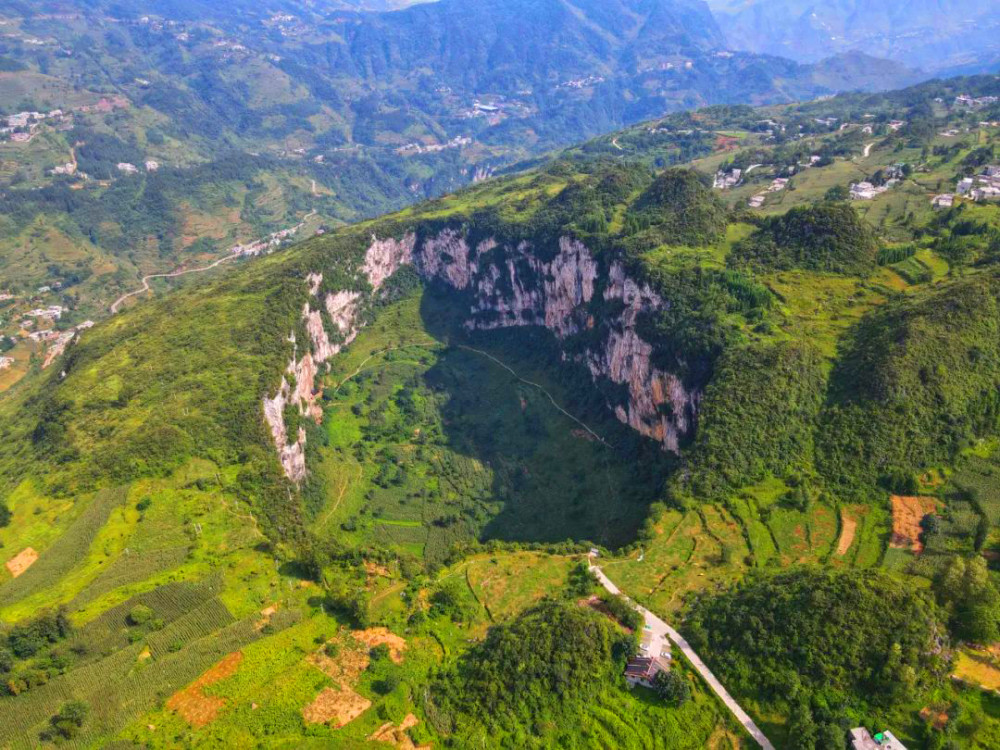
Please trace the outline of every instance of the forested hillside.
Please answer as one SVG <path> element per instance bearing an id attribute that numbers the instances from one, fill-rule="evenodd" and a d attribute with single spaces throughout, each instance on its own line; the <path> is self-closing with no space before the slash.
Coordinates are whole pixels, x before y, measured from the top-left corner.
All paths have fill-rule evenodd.
<path id="1" fill-rule="evenodd" d="M 74 313 L 72 324 L 103 318 L 120 296 L 142 288 L 146 275 L 196 271 L 226 257 L 271 252 L 281 244 L 468 186 L 520 160 L 666 112 L 714 103 L 787 101 L 850 88 L 885 88 L 914 80 L 910 72 L 872 66 L 804 66 L 781 59 L 729 52 L 706 5 L 692 0 L 594 2 L 449 0 L 414 5 L 392 2 L 314 4 L 288 0 L 267 6 L 176 0 L 133 4 L 101 2 L 12 3 L 0 12 L 4 33 L 0 39 L 0 294 L 16 296 L 19 311 L 59 305 Z M 48 349 L 40 340 L 20 352 L 17 370 L 22 372 L 33 354 L 44 364 Z"/>
<path id="2" fill-rule="evenodd" d="M 749 737 L 676 649 L 653 654 L 669 666 L 650 687 L 627 688 L 622 672 L 646 631 L 625 602 L 599 591 L 583 557 L 594 548 L 603 571 L 627 594 L 681 631 L 778 748 L 842 747 L 849 727 L 888 728 L 911 747 L 992 748 L 1000 730 L 991 644 L 1000 638 L 998 467 L 1000 363 L 997 311 L 1000 209 L 989 192 L 1000 140 L 997 79 L 984 77 L 763 109 L 718 107 L 670 116 L 582 144 L 544 161 L 390 215 L 338 229 L 125 305 L 122 313 L 75 333 L 49 368 L 29 374 L 0 398 L 0 672 L 0 746 L 27 747 L 50 741 L 147 746 L 322 743 L 349 746 L 374 737 L 400 744 L 607 747 L 750 747 Z"/>

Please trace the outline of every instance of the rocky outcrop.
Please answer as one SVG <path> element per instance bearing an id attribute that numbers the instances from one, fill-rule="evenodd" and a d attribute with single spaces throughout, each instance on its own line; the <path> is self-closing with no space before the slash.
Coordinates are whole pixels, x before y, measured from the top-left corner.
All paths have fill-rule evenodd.
<path id="1" fill-rule="evenodd" d="M 567 236 L 543 253 L 526 241 L 509 247 L 489 237 L 472 247 L 463 231 L 447 229 L 420 241 L 413 231 L 397 239 L 372 237 L 361 269 L 375 292 L 403 265 L 412 264 L 425 279 L 442 282 L 465 295 L 470 307 L 466 327 L 478 330 L 535 325 L 544 326 L 562 341 L 588 330 L 587 347 L 574 347 L 576 358 L 587 366 L 594 380 L 604 379 L 623 387 L 623 398 L 609 405 L 618 419 L 644 435 L 662 443 L 666 450 L 677 452 L 683 438 L 693 430 L 701 393 L 687 389 L 678 376 L 655 367 L 652 346 L 636 330 L 641 314 L 664 309 L 669 303 L 647 284 L 637 283 L 617 261 L 604 268 L 582 242 Z M 306 476 L 305 430 L 300 429 L 294 442 L 289 442 L 284 416 L 287 405 L 295 404 L 301 415 L 320 421 L 322 414 L 315 394 L 321 366 L 355 338 L 360 328 L 361 293 L 350 290 L 325 294 L 321 309 L 312 307 L 321 295 L 323 276 L 315 272 L 306 278 L 310 298 L 303 307 L 302 317 L 308 337 L 308 353 L 293 355 L 276 395 L 264 400 L 264 413 L 287 477 L 298 484 Z M 598 321 L 594 307 L 604 306 Z M 324 324 L 324 310 L 332 326 Z"/>
<path id="2" fill-rule="evenodd" d="M 384 282 L 388 278 L 403 265 L 412 263 L 416 239 L 415 233 L 409 232 L 401 240 L 390 239 L 380 240 L 374 236 L 366 254 L 363 269 L 365 275 L 374 290 L 378 290 Z"/>
<path id="3" fill-rule="evenodd" d="M 482 240 L 472 253 L 465 235 L 449 228 L 419 243 L 412 232 L 399 240 L 374 238 L 366 254 L 365 271 L 375 289 L 403 264 L 412 263 L 424 278 L 438 280 L 471 295 L 470 314 L 466 324 L 470 329 L 484 330 L 515 326 L 543 325 L 562 340 L 596 326 L 600 330 L 599 345 L 590 344 L 581 357 L 595 379 L 604 378 L 627 389 L 626 401 L 609 405 L 620 420 L 646 436 L 661 442 L 667 450 L 678 452 L 681 440 L 693 430 L 701 393 L 688 390 L 677 376 L 654 367 L 652 345 L 641 338 L 636 328 L 641 313 L 664 309 L 668 303 L 647 284 L 638 284 L 617 261 L 604 271 L 604 301 L 621 301 L 620 313 L 596 321 L 590 310 L 603 270 L 583 242 L 567 237 L 559 238 L 558 251 L 549 261 L 526 241 L 514 247 L 503 247 L 494 239 Z"/>
<path id="4" fill-rule="evenodd" d="M 295 403 L 301 415 L 319 422 L 322 418 L 316 387 L 321 365 L 337 354 L 356 337 L 358 330 L 358 317 L 361 294 L 357 292 L 340 291 L 326 294 L 323 304 L 335 330 L 328 332 L 324 324 L 322 312 L 311 308 L 311 301 L 304 304 L 302 316 L 311 349 L 299 358 L 296 350 L 286 370 L 276 395 L 263 401 L 264 417 L 272 435 L 286 476 L 298 484 L 306 476 L 305 450 L 307 433 L 300 426 L 295 442 L 289 442 L 285 417 L 285 407 Z M 306 279 L 311 297 L 319 297 L 322 282 L 322 274 L 309 274 Z M 295 338 L 293 333 L 288 339 L 294 344 Z M 289 375 L 294 385 L 289 384 Z"/>

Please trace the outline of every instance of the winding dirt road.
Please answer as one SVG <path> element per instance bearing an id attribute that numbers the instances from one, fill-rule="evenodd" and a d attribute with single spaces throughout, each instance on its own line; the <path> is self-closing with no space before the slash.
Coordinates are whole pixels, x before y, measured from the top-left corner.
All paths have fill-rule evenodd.
<path id="1" fill-rule="evenodd" d="M 240 257 L 236 255 L 231 255 L 220 259 L 207 266 L 203 267 L 184 270 L 179 270 L 168 273 L 146 275 L 142 280 L 142 287 L 132 292 L 126 294 L 117 299 L 110 307 L 110 313 L 116 314 L 121 305 L 129 298 L 151 291 L 149 281 L 156 278 L 172 278 L 194 273 L 200 273 L 208 271 L 224 263 Z"/>

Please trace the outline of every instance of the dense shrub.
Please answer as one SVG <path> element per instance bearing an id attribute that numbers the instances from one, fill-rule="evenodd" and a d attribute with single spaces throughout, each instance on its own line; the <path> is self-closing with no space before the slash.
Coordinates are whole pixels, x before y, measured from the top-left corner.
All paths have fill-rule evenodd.
<path id="1" fill-rule="evenodd" d="M 870 274 L 875 268 L 880 243 L 873 230 L 863 221 L 848 203 L 833 202 L 793 208 L 783 215 L 765 218 L 755 233 L 735 246 L 729 260 L 731 265 L 777 270 L 802 269 L 864 276 Z"/>
<path id="2" fill-rule="evenodd" d="M 908 476 L 930 465 L 951 460 L 962 447 L 977 436 L 996 432 L 1000 411 L 1000 278 L 994 275 L 961 279 L 927 297 L 903 298 L 862 319 L 845 346 L 831 376 L 830 403 L 824 415 L 818 454 L 820 468 L 832 483 L 854 488 L 871 487 L 881 480 L 897 487 L 895 478 Z"/>
<path id="3" fill-rule="evenodd" d="M 776 575 L 760 573 L 725 593 L 705 598 L 695 605 L 687 627 L 691 642 L 734 694 L 753 697 L 764 705 L 788 708 L 800 703 L 828 708 L 836 717 L 857 716 L 875 708 L 889 708 L 913 699 L 921 690 L 937 682 L 946 669 L 945 656 L 937 640 L 943 636 L 935 603 L 924 593 L 879 572 L 836 572 L 818 569 L 801 569 Z"/>
<path id="4" fill-rule="evenodd" d="M 697 245 L 710 244 L 719 240 L 725 231 L 727 220 L 727 213 L 723 204 L 701 180 L 695 171 L 684 169 L 669 169 L 660 174 L 633 204 L 626 218 L 626 234 L 636 234 L 649 229 L 652 244 Z"/>
<path id="5" fill-rule="evenodd" d="M 557 714 L 564 708 L 596 696 L 611 681 L 620 683 L 624 656 L 632 650 L 633 642 L 604 617 L 589 608 L 548 600 L 526 611 L 509 623 L 492 627 L 483 642 L 471 649 L 454 669 L 437 685 L 436 693 L 441 704 L 482 724 L 505 727 L 528 726 Z"/>
<path id="6" fill-rule="evenodd" d="M 795 342 L 732 348 L 721 357 L 713 379 L 706 390 L 699 417 L 700 425 L 690 456 L 691 472 L 687 484 L 698 497 L 712 497 L 727 489 L 754 483 L 769 474 L 783 476 L 794 468 L 811 463 L 815 431 L 823 403 L 825 383 L 822 357 L 807 345 Z"/>

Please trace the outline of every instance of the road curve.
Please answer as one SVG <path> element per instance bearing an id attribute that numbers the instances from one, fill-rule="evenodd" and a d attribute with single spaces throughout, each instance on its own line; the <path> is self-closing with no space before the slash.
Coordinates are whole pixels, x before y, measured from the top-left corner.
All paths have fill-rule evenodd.
<path id="1" fill-rule="evenodd" d="M 141 288 L 126 294 L 117 299 L 110 307 L 110 313 L 116 314 L 121 304 L 131 297 L 150 291 L 149 280 L 157 278 L 172 278 L 192 273 L 201 273 L 212 269 L 223 263 L 236 259 L 238 255 L 231 255 L 222 258 L 205 267 L 174 271 L 169 273 L 153 274 L 143 277 Z"/>
<path id="2" fill-rule="evenodd" d="M 765 750 L 775 750 L 772 744 L 749 716 L 739 705 L 684 638 L 664 621 L 643 607 L 625 597 L 628 602 L 644 617 L 645 623 L 653 632 L 661 635 L 666 634 L 673 643 L 678 647 L 695 669 L 758 744 Z M 600 568 L 591 564 L 590 568 L 605 589 L 615 595 L 624 596 L 617 587 L 603 572 Z"/>

